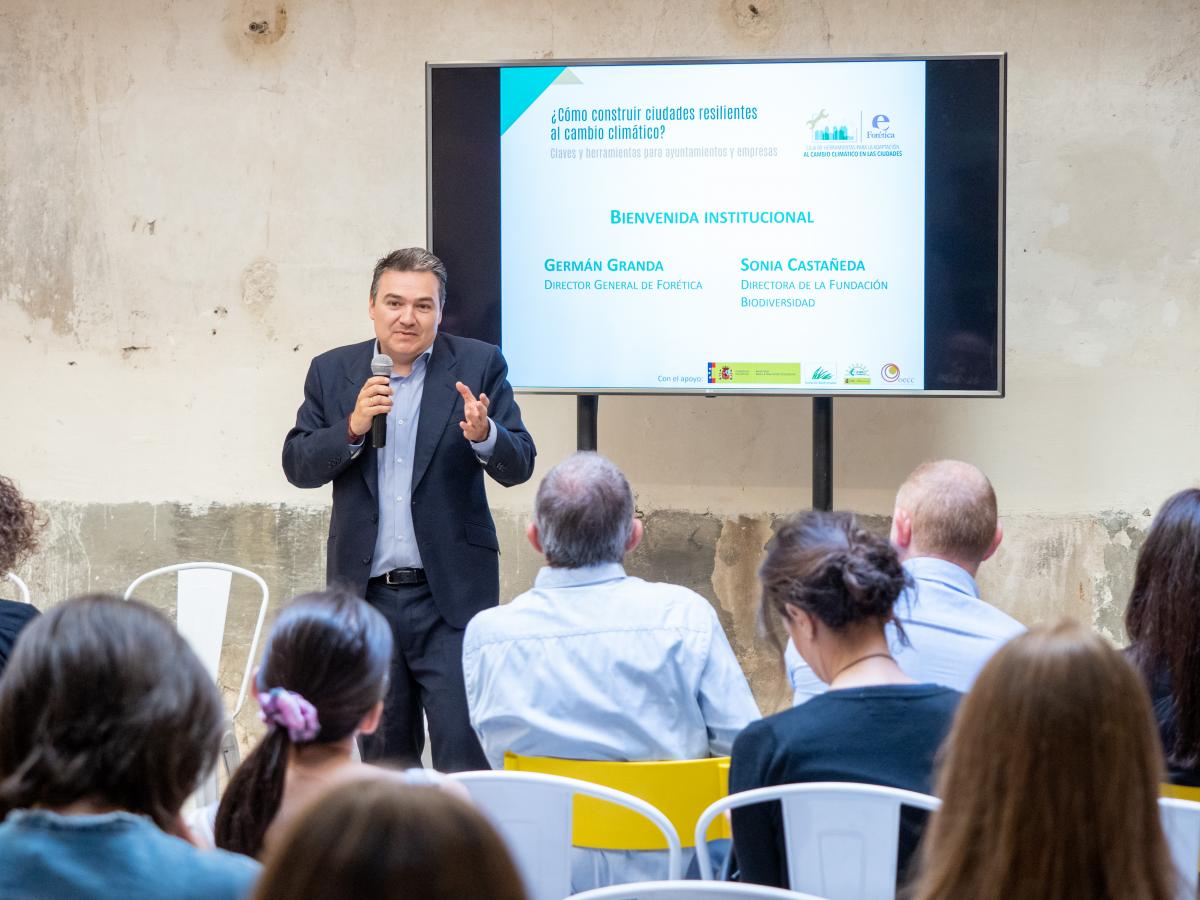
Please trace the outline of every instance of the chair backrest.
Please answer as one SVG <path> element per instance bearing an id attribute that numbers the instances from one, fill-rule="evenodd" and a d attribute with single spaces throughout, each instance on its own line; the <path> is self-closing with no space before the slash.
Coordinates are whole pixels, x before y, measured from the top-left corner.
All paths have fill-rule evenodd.
<path id="1" fill-rule="evenodd" d="M 720 757 L 691 760 L 634 762 L 580 760 L 523 756 L 505 753 L 505 770 L 535 772 L 573 778 L 617 790 L 644 800 L 662 812 L 675 828 L 684 847 L 692 847 L 694 826 L 700 814 L 713 802 L 728 795 L 729 757 Z M 645 817 L 628 809 L 581 795 L 576 798 L 572 845 L 577 847 L 629 850 L 663 850 L 669 847 L 661 831 Z M 727 818 L 720 817 L 714 820 L 707 835 L 708 841 L 731 837 Z"/>
<path id="2" fill-rule="evenodd" d="M 1160 816 L 1174 866 L 1180 879 L 1178 894 L 1179 900 L 1194 900 L 1200 878 L 1200 803 L 1182 799 L 1162 798 L 1159 802 Z"/>
<path id="3" fill-rule="evenodd" d="M 21 602 L 27 603 L 31 603 L 31 597 L 27 584 L 18 576 L 12 572 L 7 572 L 4 577 L 16 587 L 19 593 L 19 598 Z"/>
<path id="4" fill-rule="evenodd" d="M 701 816 L 696 825 L 697 834 L 705 833 L 713 817 L 728 810 L 757 803 L 779 801 L 781 805 L 790 887 L 796 891 L 805 891 L 836 900 L 892 900 L 895 895 L 900 814 L 902 805 L 933 811 L 941 805 L 937 798 L 916 792 L 866 784 L 821 782 L 760 788 L 732 795 L 713 804 Z M 696 847 L 701 877 L 709 880 L 714 876 L 706 846 L 701 842 Z"/>
<path id="5" fill-rule="evenodd" d="M 772 887 L 731 882 L 661 881 L 626 884 L 590 890 L 573 895 L 569 900 L 640 900 L 647 897 L 656 900 L 702 900 L 740 897 L 745 898 L 776 898 L 780 900 L 823 900 L 815 896 Z"/>
<path id="6" fill-rule="evenodd" d="M 497 771 L 453 773 L 447 777 L 463 785 L 475 803 L 502 835 L 522 876 L 531 900 L 559 900 L 570 893 L 570 858 L 574 797 L 580 795 L 597 798 L 635 810 L 655 823 L 666 837 L 668 848 L 668 880 L 677 880 L 681 873 L 681 848 L 678 835 L 668 819 L 650 804 L 625 793 L 574 779 L 538 773 Z"/>
<path id="7" fill-rule="evenodd" d="M 261 593 L 261 602 L 234 712 L 236 718 L 245 700 L 264 621 L 269 603 L 269 590 L 262 578 L 250 570 L 218 562 L 192 562 L 172 565 L 153 570 L 136 578 L 125 591 L 124 599 L 128 600 L 142 583 L 152 578 L 170 574 L 176 574 L 176 626 L 216 680 L 224 635 L 233 574 L 249 578 L 257 584 Z"/>

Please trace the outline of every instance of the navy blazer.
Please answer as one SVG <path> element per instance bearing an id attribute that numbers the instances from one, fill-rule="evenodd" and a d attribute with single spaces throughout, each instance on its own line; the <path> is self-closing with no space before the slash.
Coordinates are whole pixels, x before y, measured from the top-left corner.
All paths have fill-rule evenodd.
<path id="1" fill-rule="evenodd" d="M 411 499 L 415 536 L 435 603 L 445 621 L 462 629 L 476 612 L 499 603 L 498 539 L 486 497 L 483 472 L 507 487 L 530 479 L 537 449 L 524 426 L 507 377 L 507 366 L 498 347 L 477 340 L 439 333 L 434 341 L 425 378 L 416 438 Z M 288 481 L 299 487 L 314 488 L 333 481 L 333 508 L 327 548 L 327 579 L 365 594 L 378 529 L 377 452 L 368 445 L 353 459 L 347 438 L 349 417 L 362 386 L 370 376 L 376 340 L 334 349 L 313 358 L 305 381 L 304 401 L 283 446 L 283 468 Z M 476 396 L 486 392 L 497 435 L 495 448 L 486 466 L 480 462 L 458 426 L 464 416 L 462 399 L 455 388 L 456 380 L 465 383 Z"/>

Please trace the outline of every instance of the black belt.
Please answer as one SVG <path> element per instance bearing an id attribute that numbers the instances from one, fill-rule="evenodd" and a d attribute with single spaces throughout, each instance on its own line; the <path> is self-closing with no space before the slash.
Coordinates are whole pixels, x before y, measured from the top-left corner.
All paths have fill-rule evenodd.
<path id="1" fill-rule="evenodd" d="M 424 569 L 408 567 L 393 569 L 369 580 L 373 583 L 382 583 L 390 586 L 405 585 L 420 585 L 428 583 Z"/>

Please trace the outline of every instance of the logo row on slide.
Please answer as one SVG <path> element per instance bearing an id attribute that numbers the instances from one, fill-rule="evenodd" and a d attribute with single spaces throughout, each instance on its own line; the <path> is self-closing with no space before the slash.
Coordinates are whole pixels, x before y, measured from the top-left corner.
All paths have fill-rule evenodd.
<path id="1" fill-rule="evenodd" d="M 804 366 L 800 363 L 730 362 L 714 361 L 707 364 L 707 384 L 765 384 L 820 386 L 843 386 L 862 387 L 874 384 L 907 385 L 915 384 L 916 379 L 903 374 L 900 366 L 893 362 L 884 363 L 878 370 L 861 363 L 852 363 L 840 368 L 834 363 L 829 362 Z"/>

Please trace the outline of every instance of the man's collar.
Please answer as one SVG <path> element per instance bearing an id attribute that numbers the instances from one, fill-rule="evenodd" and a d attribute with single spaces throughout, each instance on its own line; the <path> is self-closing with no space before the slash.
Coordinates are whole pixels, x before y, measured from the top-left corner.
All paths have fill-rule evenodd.
<path id="1" fill-rule="evenodd" d="M 957 564 L 935 557 L 913 557 L 903 563 L 904 568 L 912 575 L 914 579 L 940 582 L 979 599 L 980 594 L 976 581 L 967 571 Z"/>
<path id="2" fill-rule="evenodd" d="M 413 361 L 414 367 L 418 362 L 423 361 L 423 365 L 427 367 L 432 353 L 433 347 L 436 342 L 436 335 L 435 341 Z M 376 356 L 382 353 L 378 338 L 375 338 L 373 351 Z M 395 377 L 394 371 L 392 376 Z"/>
<path id="3" fill-rule="evenodd" d="M 542 588 L 572 587 L 617 580 L 626 577 L 626 573 L 621 563 L 602 563 L 597 565 L 577 568 L 563 568 L 547 566 L 540 569 L 535 580 L 535 587 Z"/>

